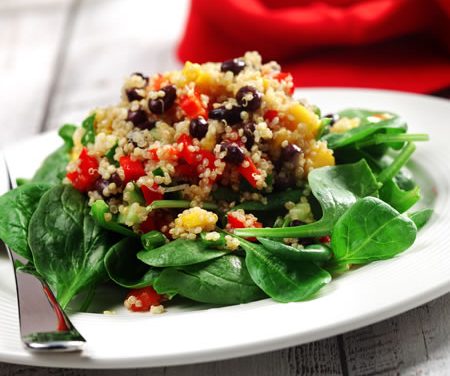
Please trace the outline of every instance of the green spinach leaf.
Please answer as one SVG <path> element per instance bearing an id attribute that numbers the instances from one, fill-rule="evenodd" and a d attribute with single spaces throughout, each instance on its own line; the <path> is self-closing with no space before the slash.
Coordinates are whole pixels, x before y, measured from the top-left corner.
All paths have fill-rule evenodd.
<path id="1" fill-rule="evenodd" d="M 245 303 L 261 299 L 267 296 L 255 285 L 248 272 L 243 258 L 235 255 L 227 255 L 204 263 L 178 268 L 168 268 L 164 270 L 154 284 L 154 288 L 158 293 L 171 295 L 178 294 L 198 302 L 223 305 L 227 305 Z"/>
<path id="2" fill-rule="evenodd" d="M 95 142 L 95 130 L 94 126 L 95 118 L 95 113 L 83 120 L 82 125 L 83 130 L 84 128 L 84 133 L 82 137 L 81 142 L 85 147 L 89 144 L 94 144 Z"/>
<path id="3" fill-rule="evenodd" d="M 331 257 L 332 253 L 329 247 L 322 244 L 316 244 L 300 249 L 285 244 L 280 242 L 264 238 L 256 238 L 264 247 L 268 251 L 274 255 L 286 260 L 291 260 L 319 262 L 323 262 L 328 261 Z"/>
<path id="4" fill-rule="evenodd" d="M 156 249 L 140 251 L 137 256 L 142 262 L 155 267 L 169 267 L 190 265 L 207 261 L 225 255 L 229 251 L 214 249 L 208 249 L 204 242 L 194 240 L 176 239 L 176 240 L 166 244 Z"/>
<path id="5" fill-rule="evenodd" d="M 329 273 L 312 262 L 295 260 L 285 260 L 275 255 L 267 250 L 261 245 L 249 242 L 245 240 L 241 239 L 241 246 L 246 252 L 246 257 L 245 259 L 248 270 L 254 282 L 268 295 L 275 300 L 281 302 L 289 302 L 305 300 L 309 298 L 325 285 L 331 281 L 331 277 Z"/>
<path id="6" fill-rule="evenodd" d="M 106 253 L 115 241 L 113 237 L 99 226 L 89 214 L 88 199 L 69 185 L 56 185 L 44 194 L 30 220 L 28 230 L 28 242 L 32 252 L 36 269 L 45 279 L 56 293 L 59 302 L 64 307 L 82 290 L 105 280 L 107 276 L 103 260 Z"/>
<path id="7" fill-rule="evenodd" d="M 161 272 L 160 269 L 152 268 L 137 259 L 136 254 L 142 249 L 142 245 L 139 239 L 133 238 L 124 238 L 116 244 L 111 247 L 105 257 L 104 261 L 107 273 L 114 282 L 123 287 L 130 288 L 139 288 L 152 285 Z"/>
<path id="8" fill-rule="evenodd" d="M 342 214 L 361 197 L 375 194 L 379 186 L 371 170 L 365 160 L 361 160 L 358 162 L 351 164 L 320 168 L 312 171 L 308 177 L 309 184 L 313 194 L 320 204 L 322 211 L 322 218 L 316 222 L 300 226 L 280 228 L 260 228 L 236 229 L 235 234 L 239 236 L 283 237 L 315 237 L 330 234 L 335 223 Z"/>
<path id="9" fill-rule="evenodd" d="M 36 209 L 41 198 L 50 187 L 48 184 L 36 183 L 29 183 L 8 192 L 0 197 L 0 238 L 16 253 L 32 262 L 33 257 L 28 244 L 28 226 L 33 213 Z"/>
<path id="10" fill-rule="evenodd" d="M 37 183 L 39 182 L 51 184 L 58 184 L 63 180 L 66 174 L 66 168 L 69 161 L 69 153 L 73 146 L 72 136 L 76 128 L 74 125 L 66 124 L 59 131 L 59 135 L 64 139 L 64 145 L 59 148 L 48 156 L 40 167 L 36 172 L 30 182 Z"/>
<path id="11" fill-rule="evenodd" d="M 360 109 L 349 109 L 339 112 L 340 117 L 356 118 L 355 117 L 362 119 L 359 126 L 346 132 L 340 133 L 329 133 L 321 138 L 327 141 L 329 148 L 336 149 L 355 144 L 371 137 L 375 133 L 379 132 L 396 133 L 405 133 L 407 130 L 407 124 L 397 115 L 390 113 L 391 118 L 375 122 L 371 120 L 373 116 L 385 112 L 375 111 L 371 111 Z M 395 143 L 391 145 L 397 148 L 398 147 Z"/>
<path id="12" fill-rule="evenodd" d="M 412 213 L 408 215 L 410 219 L 414 222 L 418 230 L 422 228 L 427 224 L 433 213 L 433 209 L 423 209 Z"/>
<path id="13" fill-rule="evenodd" d="M 416 203 L 420 200 L 421 196 L 419 187 L 417 186 L 410 190 L 404 190 L 400 188 L 397 184 L 394 179 L 390 179 L 384 183 L 382 187 L 379 192 L 379 197 L 384 201 L 400 212 L 402 213 L 409 209 Z"/>
<path id="14" fill-rule="evenodd" d="M 389 205 L 377 198 L 373 197 L 366 197 L 357 202 L 339 219 L 334 228 L 332 236 L 332 241 L 331 245 L 334 253 L 335 259 L 338 263 L 355 264 L 362 264 L 377 260 L 389 259 L 410 247 L 413 243 L 416 237 L 417 229 L 413 221 L 406 216 L 401 214 Z"/>

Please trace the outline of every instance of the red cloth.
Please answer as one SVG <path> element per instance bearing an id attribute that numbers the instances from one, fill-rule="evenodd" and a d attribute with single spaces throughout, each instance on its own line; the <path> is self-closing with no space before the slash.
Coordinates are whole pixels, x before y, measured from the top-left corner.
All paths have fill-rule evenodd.
<path id="1" fill-rule="evenodd" d="M 284 71 L 292 72 L 296 86 L 342 86 L 383 88 L 426 93 L 444 89 L 450 87 L 450 0 L 220 0 L 192 0 L 190 12 L 184 35 L 178 47 L 178 57 L 183 61 L 189 60 L 194 62 L 219 61 L 239 56 L 249 50 L 258 50 L 266 61 L 274 59 L 280 62 Z"/>

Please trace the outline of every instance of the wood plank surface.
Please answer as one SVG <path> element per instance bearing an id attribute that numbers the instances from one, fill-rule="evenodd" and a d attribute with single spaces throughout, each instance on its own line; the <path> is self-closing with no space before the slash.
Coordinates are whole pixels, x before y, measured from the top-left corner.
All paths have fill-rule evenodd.
<path id="1" fill-rule="evenodd" d="M 3 108 L 0 112 L 0 122 L 2 129 L 1 145 L 46 129 L 56 128 L 65 122 L 80 121 L 92 107 L 114 103 L 118 100 L 120 83 L 125 75 L 134 71 L 153 73 L 178 67 L 173 52 L 175 43 L 183 27 L 182 21 L 188 5 L 185 0 L 173 0 L 157 3 L 146 0 L 2 0 L 0 4 L 0 78 Z M 336 337 L 292 348 L 255 356 L 196 365 L 133 370 L 79 370 L 40 368 L 0 363 L 0 376 L 36 375 L 75 376 L 212 375 L 259 375 L 446 375 L 450 374 L 450 294 L 428 304 L 388 320 Z"/>

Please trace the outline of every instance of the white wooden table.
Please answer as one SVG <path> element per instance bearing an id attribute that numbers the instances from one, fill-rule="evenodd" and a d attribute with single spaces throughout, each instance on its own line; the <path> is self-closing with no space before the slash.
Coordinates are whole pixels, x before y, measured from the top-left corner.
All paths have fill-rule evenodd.
<path id="1" fill-rule="evenodd" d="M 65 122 L 79 121 L 92 106 L 109 104 L 117 101 L 123 77 L 131 72 L 138 71 L 153 73 L 177 67 L 173 51 L 177 39 L 181 33 L 188 5 L 185 0 L 156 1 L 141 0 L 0 0 L 0 124 L 1 130 L 0 147 L 37 133 L 56 128 Z M 267 354 L 225 361 L 187 366 L 133 370 L 76 370 L 39 368 L 0 363 L 0 376 L 19 375 L 89 376 L 98 375 L 256 375 L 446 375 L 450 374 L 450 294 L 428 304 L 383 322 L 332 338 Z"/>

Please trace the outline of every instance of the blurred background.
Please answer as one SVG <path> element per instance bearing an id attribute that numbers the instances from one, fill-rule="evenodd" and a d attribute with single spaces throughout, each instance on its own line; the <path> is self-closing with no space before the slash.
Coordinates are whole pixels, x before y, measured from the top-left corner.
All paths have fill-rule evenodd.
<path id="1" fill-rule="evenodd" d="M 0 146 L 6 145 L 21 135 L 29 135 L 58 127 L 65 122 L 78 122 L 93 107 L 114 103 L 118 100 L 123 77 L 131 72 L 140 71 L 150 74 L 177 68 L 186 60 L 201 62 L 212 60 L 218 61 L 240 55 L 247 50 L 259 50 L 265 60 L 279 59 L 284 70 L 293 73 L 296 86 L 336 86 L 381 88 L 448 96 L 450 84 L 450 0 L 223 0 L 219 1 L 191 0 L 150 1 L 146 0 L 0 0 L 0 94 L 3 105 L 0 114 L 1 133 Z"/>

